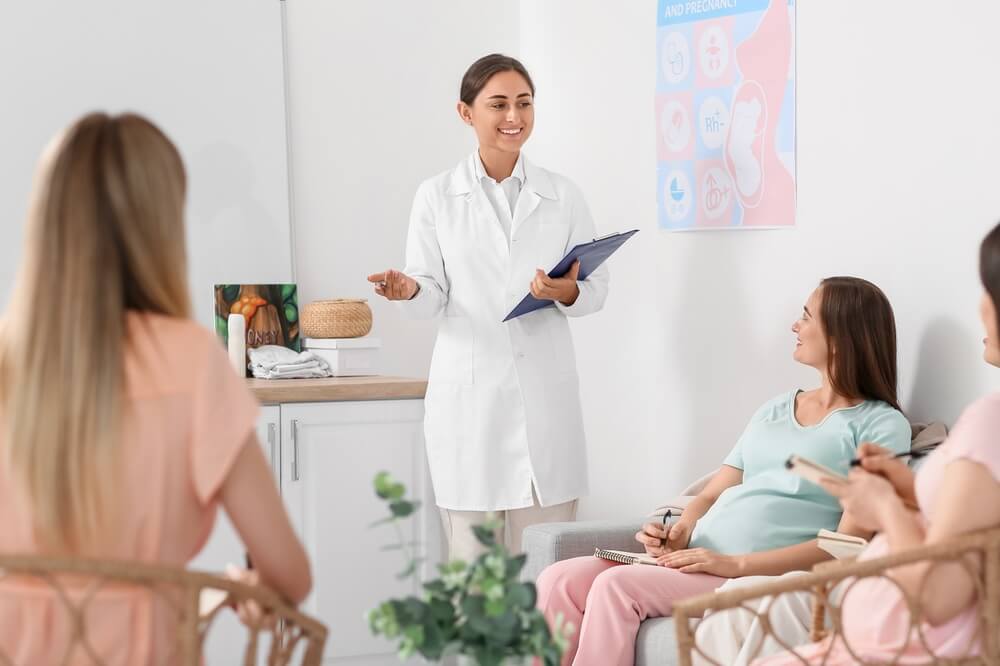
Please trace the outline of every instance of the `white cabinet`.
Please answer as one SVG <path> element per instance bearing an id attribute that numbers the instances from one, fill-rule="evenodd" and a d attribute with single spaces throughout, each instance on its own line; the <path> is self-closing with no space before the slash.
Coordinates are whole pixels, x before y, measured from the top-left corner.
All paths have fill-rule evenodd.
<path id="1" fill-rule="evenodd" d="M 389 513 L 385 503 L 374 495 L 373 478 L 378 471 L 386 470 L 408 487 L 407 496 L 421 501 L 421 510 L 402 524 L 405 542 L 418 542 L 419 555 L 427 558 L 420 571 L 422 579 L 434 574 L 442 553 L 440 522 L 433 498 L 423 450 L 423 400 L 409 399 L 280 404 L 263 407 L 256 431 L 271 464 L 292 523 L 307 551 L 312 566 L 313 590 L 302 609 L 328 626 L 329 635 L 322 663 L 339 666 L 395 666 L 400 664 L 392 643 L 370 634 L 365 613 L 387 598 L 420 593 L 419 581 L 398 581 L 395 575 L 405 567 L 403 556 L 396 550 L 381 550 L 385 545 L 399 541 L 392 525 L 369 526 Z M 221 572 L 228 561 L 243 566 L 244 548 L 221 510 L 212 537 L 190 567 Z M 247 636 L 232 613 L 223 613 L 209 634 L 205 650 L 207 665 L 239 663 Z"/>
<path id="2" fill-rule="evenodd" d="M 440 522 L 432 497 L 423 446 L 423 402 L 418 400 L 291 404 L 282 406 L 281 461 L 282 494 L 294 526 L 306 548 L 313 567 L 313 589 L 303 609 L 327 624 L 330 633 L 323 663 L 334 665 L 396 666 L 399 662 L 392 643 L 370 634 L 365 613 L 387 598 L 420 593 L 418 580 L 399 581 L 395 575 L 405 567 L 404 556 L 397 550 L 383 550 L 384 546 L 400 541 L 392 525 L 370 526 L 388 515 L 388 506 L 374 495 L 373 480 L 377 472 L 385 470 L 408 487 L 407 496 L 421 501 L 421 510 L 402 523 L 402 540 L 417 543 L 417 551 L 427 559 L 422 568 L 423 577 L 440 561 Z"/>

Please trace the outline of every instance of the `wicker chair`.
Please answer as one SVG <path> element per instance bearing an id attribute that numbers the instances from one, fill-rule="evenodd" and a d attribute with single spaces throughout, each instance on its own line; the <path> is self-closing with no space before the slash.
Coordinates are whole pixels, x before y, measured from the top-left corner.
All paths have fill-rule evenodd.
<path id="1" fill-rule="evenodd" d="M 936 544 L 865 561 L 826 562 L 816 567 L 812 572 L 744 588 L 704 594 L 675 604 L 674 611 L 680 665 L 691 666 L 694 654 L 707 663 L 719 663 L 712 658 L 710 646 L 697 646 L 697 621 L 707 612 L 734 610 L 751 614 L 758 619 L 762 634 L 787 649 L 791 649 L 775 631 L 768 615 L 771 605 L 759 603 L 763 598 L 789 594 L 810 594 L 813 602 L 812 641 L 839 638 L 858 664 L 868 663 L 855 654 L 842 630 L 841 603 L 844 595 L 849 594 L 852 580 L 874 577 L 887 578 L 888 569 L 917 562 L 959 563 L 974 577 L 980 624 L 977 636 L 981 642 L 980 655 L 946 659 L 934 654 L 927 645 L 922 631 L 923 615 L 919 599 L 909 594 L 904 596 L 910 612 L 910 624 L 927 655 L 928 663 L 969 664 L 1000 664 L 1000 527 L 960 536 L 948 543 Z M 980 558 L 981 568 L 977 574 L 969 562 L 970 556 Z M 837 602 L 830 593 L 841 582 L 844 586 Z M 878 664 L 898 663 L 894 660 Z"/>
<path id="2" fill-rule="evenodd" d="M 145 591 L 177 629 L 169 638 L 172 648 L 170 654 L 160 657 L 158 664 L 198 666 L 202 663 L 202 647 L 207 633 L 221 612 L 232 612 L 230 604 L 254 602 L 261 612 L 253 613 L 247 624 L 248 639 L 243 658 L 243 665 L 285 666 L 295 659 L 305 666 L 320 665 L 327 634 L 325 626 L 290 606 L 269 588 L 243 584 L 214 575 L 172 567 L 129 562 L 24 556 L 0 556 L 0 599 L 18 595 L 18 586 L 27 585 L 49 594 L 67 615 L 69 634 L 61 664 L 105 664 L 87 637 L 85 617 L 89 605 L 100 598 L 99 592 L 123 589 Z M 0 648 L 0 665 L 15 665 L 15 661 Z M 260 656 L 257 650 L 266 645 Z"/>

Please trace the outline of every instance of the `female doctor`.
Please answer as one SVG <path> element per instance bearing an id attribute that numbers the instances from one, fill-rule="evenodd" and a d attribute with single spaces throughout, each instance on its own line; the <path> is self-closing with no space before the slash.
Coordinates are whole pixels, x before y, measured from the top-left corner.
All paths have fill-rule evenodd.
<path id="1" fill-rule="evenodd" d="M 471 530 L 494 511 L 504 519 L 504 540 L 513 553 L 521 552 L 521 531 L 533 523 L 574 520 L 577 499 L 587 492 L 587 464 L 575 358 L 567 317 L 591 314 L 604 306 L 609 277 L 604 266 L 578 282 L 578 262 L 563 279 L 551 279 L 546 274 L 574 245 L 594 239 L 594 225 L 581 193 L 568 179 L 530 163 L 521 151 L 534 126 L 534 86 L 526 69 L 515 59 L 494 53 L 474 62 L 462 78 L 458 113 L 463 122 L 475 129 L 479 148 L 452 169 L 419 185 L 410 216 L 405 271 L 389 270 L 369 276 L 377 294 L 397 302 L 413 317 L 428 318 L 444 312 L 433 353 L 425 402 L 425 441 L 436 502 L 441 509 L 451 557 L 471 560 L 482 551 Z M 505 317 L 528 292 L 555 304 L 503 323 Z"/>

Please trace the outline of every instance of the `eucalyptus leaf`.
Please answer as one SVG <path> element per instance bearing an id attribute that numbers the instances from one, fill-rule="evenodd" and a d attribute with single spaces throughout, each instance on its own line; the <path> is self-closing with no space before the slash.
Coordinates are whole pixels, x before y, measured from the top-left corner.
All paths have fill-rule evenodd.
<path id="1" fill-rule="evenodd" d="M 391 502 L 389 506 L 394 518 L 404 518 L 413 514 L 418 507 L 418 503 L 400 499 Z"/>
<path id="2" fill-rule="evenodd" d="M 374 481 L 374 486 L 377 496 L 383 499 L 389 499 L 389 488 L 393 483 L 391 477 L 388 472 L 381 471 L 376 474 Z"/>
<path id="3" fill-rule="evenodd" d="M 507 602 L 513 607 L 524 609 L 529 609 L 535 606 L 537 598 L 537 594 L 535 586 L 530 583 L 520 583 L 511 586 L 507 591 L 506 598 Z"/>
<path id="4" fill-rule="evenodd" d="M 490 548 L 497 545 L 494 531 L 485 526 L 479 525 L 475 525 L 472 529 L 478 542 L 484 546 Z"/>

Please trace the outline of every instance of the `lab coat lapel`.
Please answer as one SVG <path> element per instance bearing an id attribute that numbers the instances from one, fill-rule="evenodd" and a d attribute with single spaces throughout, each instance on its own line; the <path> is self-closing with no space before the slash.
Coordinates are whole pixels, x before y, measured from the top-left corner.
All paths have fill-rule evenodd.
<path id="1" fill-rule="evenodd" d="M 522 153 L 523 166 L 525 175 L 525 183 L 515 209 L 514 219 L 512 224 L 511 237 L 515 238 L 524 223 L 529 221 L 543 199 L 557 200 L 557 197 L 547 172 L 534 166 Z"/>
<path id="2" fill-rule="evenodd" d="M 506 234 L 486 193 L 481 184 L 477 182 L 467 199 L 474 210 L 476 220 L 482 221 L 486 227 L 494 245 L 505 255 L 510 254 Z"/>
<path id="3" fill-rule="evenodd" d="M 470 157 L 457 167 L 453 173 L 447 190 L 448 194 L 455 196 L 463 196 L 472 213 L 471 218 L 475 224 L 481 224 L 485 233 L 489 235 L 492 243 L 500 254 L 505 257 L 509 256 L 510 248 L 504 231 L 494 209 L 481 185 L 477 180 L 474 160 L 478 159 L 478 155 L 474 152 Z"/>

